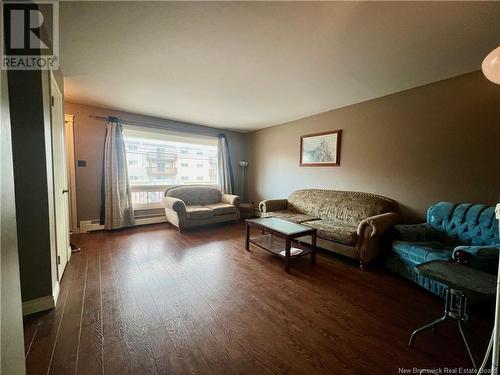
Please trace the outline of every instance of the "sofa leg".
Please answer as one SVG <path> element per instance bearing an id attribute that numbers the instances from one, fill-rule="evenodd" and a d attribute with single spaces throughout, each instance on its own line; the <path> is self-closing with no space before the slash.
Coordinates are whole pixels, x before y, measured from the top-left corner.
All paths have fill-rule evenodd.
<path id="1" fill-rule="evenodd" d="M 361 271 L 365 271 L 367 267 L 367 263 L 361 260 L 360 260 L 359 264 L 360 268 Z"/>

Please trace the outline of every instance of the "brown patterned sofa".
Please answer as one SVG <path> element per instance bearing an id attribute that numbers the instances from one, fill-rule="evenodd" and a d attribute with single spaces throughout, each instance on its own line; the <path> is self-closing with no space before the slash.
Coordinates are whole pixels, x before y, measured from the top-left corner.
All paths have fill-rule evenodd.
<path id="1" fill-rule="evenodd" d="M 308 189 L 293 192 L 287 199 L 280 199 L 264 200 L 259 205 L 262 217 L 276 217 L 304 225 L 318 230 L 317 246 L 355 259 L 359 260 L 361 269 L 380 254 L 380 236 L 399 221 L 399 216 L 396 212 L 396 202 L 390 199 L 378 195 L 360 192 Z M 310 238 L 304 237 L 304 242 L 310 242 Z"/>
<path id="2" fill-rule="evenodd" d="M 240 198 L 235 195 L 222 194 L 220 190 L 214 186 L 188 185 L 183 185 L 170 188 L 165 191 L 165 196 L 163 200 L 167 220 L 181 231 L 185 228 L 189 228 L 209 224 L 238 220 L 240 216 L 239 210 Z"/>

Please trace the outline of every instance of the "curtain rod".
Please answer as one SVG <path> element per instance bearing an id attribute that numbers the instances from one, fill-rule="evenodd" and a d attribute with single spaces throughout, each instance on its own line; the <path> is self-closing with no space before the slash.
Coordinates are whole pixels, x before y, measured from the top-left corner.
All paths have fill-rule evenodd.
<path id="1" fill-rule="evenodd" d="M 144 122 L 139 122 L 128 120 L 126 120 L 112 116 L 109 117 L 101 116 L 89 115 L 89 117 L 100 121 L 108 121 L 110 117 L 112 117 L 118 120 L 118 122 L 127 125 L 134 125 L 153 128 L 159 129 L 170 130 L 175 132 L 186 133 L 190 133 L 200 135 L 204 135 L 217 138 L 219 134 L 209 134 L 209 132 L 201 129 L 199 130 L 185 129 L 181 129 L 169 126 L 163 126 L 159 124 L 148 123 Z M 194 125 L 202 127 L 204 126 L 198 125 Z M 224 134 L 221 130 L 221 134 Z"/>

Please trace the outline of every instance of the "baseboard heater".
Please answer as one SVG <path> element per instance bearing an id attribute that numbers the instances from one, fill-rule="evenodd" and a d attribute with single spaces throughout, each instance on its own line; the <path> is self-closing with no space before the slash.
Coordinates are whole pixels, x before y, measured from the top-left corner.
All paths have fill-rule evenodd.
<path id="1" fill-rule="evenodd" d="M 95 220 L 80 221 L 80 228 L 79 233 L 85 233 L 100 230 L 104 230 L 104 225 L 101 225 L 99 219 L 93 219 Z M 166 218 L 163 213 L 163 215 L 146 216 L 136 216 L 136 225 L 142 225 L 158 223 L 166 222 Z"/>

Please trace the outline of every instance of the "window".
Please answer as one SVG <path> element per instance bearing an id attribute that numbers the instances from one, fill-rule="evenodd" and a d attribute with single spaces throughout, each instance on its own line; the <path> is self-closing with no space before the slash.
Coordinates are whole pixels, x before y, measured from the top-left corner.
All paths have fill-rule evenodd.
<path id="1" fill-rule="evenodd" d="M 212 184 L 217 184 L 217 138 L 179 133 L 150 128 L 126 125 L 123 132 L 127 156 L 129 180 L 131 185 L 133 208 L 144 208 L 161 207 L 160 203 L 166 188 L 173 185 L 197 183 Z"/>

